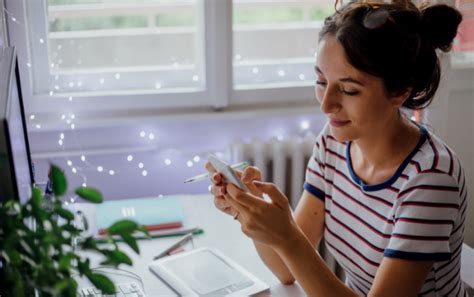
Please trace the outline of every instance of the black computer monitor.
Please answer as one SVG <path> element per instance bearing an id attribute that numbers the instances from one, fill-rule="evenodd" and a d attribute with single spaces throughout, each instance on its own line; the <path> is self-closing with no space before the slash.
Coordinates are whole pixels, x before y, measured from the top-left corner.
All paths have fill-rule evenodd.
<path id="1" fill-rule="evenodd" d="M 27 201 L 31 195 L 31 187 L 34 181 L 32 164 L 28 139 L 25 116 L 16 52 L 14 46 L 0 50 L 0 203 L 8 199 L 17 199 L 21 202 Z"/>

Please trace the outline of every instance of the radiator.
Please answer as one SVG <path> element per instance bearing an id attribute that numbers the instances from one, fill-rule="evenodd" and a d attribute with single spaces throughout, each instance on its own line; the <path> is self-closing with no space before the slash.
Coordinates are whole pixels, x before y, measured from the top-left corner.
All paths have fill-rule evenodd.
<path id="1" fill-rule="evenodd" d="M 293 136 L 283 140 L 273 138 L 268 141 L 263 141 L 259 139 L 254 139 L 249 142 L 245 142 L 238 140 L 231 143 L 228 147 L 226 153 L 230 162 L 235 163 L 243 161 L 247 161 L 251 164 L 259 168 L 262 173 L 262 180 L 275 183 L 284 194 L 288 197 L 291 207 L 295 209 L 303 191 L 303 186 L 305 178 L 306 167 L 312 154 L 316 139 L 315 135 L 309 134 L 304 137 Z M 344 274 L 342 269 L 337 263 L 333 257 L 327 250 L 323 243 L 318 247 L 318 251 L 328 266 L 340 279 L 344 281 Z"/>

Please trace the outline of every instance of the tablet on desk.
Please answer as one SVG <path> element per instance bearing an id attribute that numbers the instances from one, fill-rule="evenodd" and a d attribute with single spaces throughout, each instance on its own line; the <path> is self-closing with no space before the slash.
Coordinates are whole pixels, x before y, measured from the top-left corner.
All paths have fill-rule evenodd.
<path id="1" fill-rule="evenodd" d="M 269 289 L 269 286 L 254 276 L 232 260 L 215 249 L 211 248 L 200 248 L 194 250 L 180 253 L 153 261 L 149 265 L 150 270 L 156 274 L 180 294 L 184 296 L 237 296 L 252 295 Z"/>

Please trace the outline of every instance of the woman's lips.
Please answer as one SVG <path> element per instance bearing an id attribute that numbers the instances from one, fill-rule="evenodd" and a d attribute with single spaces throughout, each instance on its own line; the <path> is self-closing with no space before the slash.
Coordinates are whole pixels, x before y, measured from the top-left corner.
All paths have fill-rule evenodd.
<path id="1" fill-rule="evenodd" d="M 330 124 L 333 126 L 337 127 L 341 127 L 346 125 L 350 123 L 352 121 L 346 120 L 342 120 L 330 119 Z"/>

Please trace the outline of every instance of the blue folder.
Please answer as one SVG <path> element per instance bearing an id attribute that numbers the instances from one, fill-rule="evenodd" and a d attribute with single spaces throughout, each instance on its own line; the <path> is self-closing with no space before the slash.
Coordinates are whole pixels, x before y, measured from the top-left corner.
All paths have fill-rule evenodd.
<path id="1" fill-rule="evenodd" d="M 106 201 L 96 206 L 96 215 L 97 229 L 99 230 L 108 228 L 117 221 L 123 219 L 129 219 L 146 226 L 160 225 L 164 225 L 178 222 L 183 223 L 184 219 L 182 208 L 177 197 L 171 196 L 166 196 L 158 198 L 141 198 L 120 200 Z"/>

